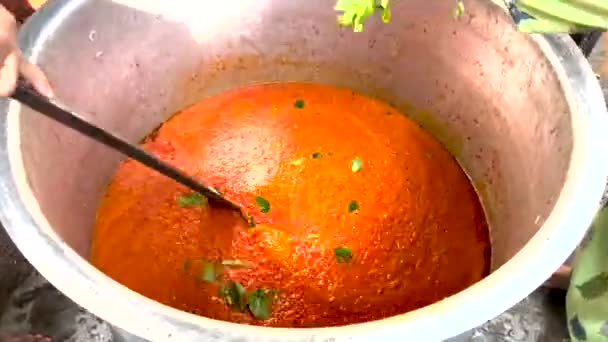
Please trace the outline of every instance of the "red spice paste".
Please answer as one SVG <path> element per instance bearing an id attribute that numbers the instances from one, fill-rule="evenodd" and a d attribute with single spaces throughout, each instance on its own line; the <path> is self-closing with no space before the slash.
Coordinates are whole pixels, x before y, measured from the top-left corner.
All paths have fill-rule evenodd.
<path id="1" fill-rule="evenodd" d="M 300 83 L 262 85 L 230 91 L 205 99 L 173 117 L 143 143 L 144 148 L 223 191 L 227 196 L 246 205 L 257 221 L 252 228 L 230 210 L 208 205 L 182 186 L 129 159 L 121 164 L 99 206 L 92 251 L 92 262 L 103 272 L 131 289 L 167 305 L 207 317 L 241 323 L 287 327 L 335 326 L 378 319 L 420 308 L 462 290 L 487 275 L 489 265 L 489 237 L 480 203 L 469 181 L 452 156 L 424 130 L 386 104 L 345 89 Z M 264 289 L 268 317 L 251 313 L 261 307 L 231 302 L 224 289 L 238 283 L 248 298 L 255 289 Z"/>

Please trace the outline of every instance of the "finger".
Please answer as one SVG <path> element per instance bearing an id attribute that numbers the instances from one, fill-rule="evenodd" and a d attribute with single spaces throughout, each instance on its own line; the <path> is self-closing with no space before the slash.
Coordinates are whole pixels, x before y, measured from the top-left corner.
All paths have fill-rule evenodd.
<path id="1" fill-rule="evenodd" d="M 19 64 L 19 71 L 20 75 L 24 77 L 39 93 L 47 97 L 52 98 L 54 95 L 50 84 L 47 78 L 42 70 L 37 66 L 31 63 L 27 60 L 21 56 Z"/>
<path id="2" fill-rule="evenodd" d="M 11 53 L 13 54 L 8 55 L 4 62 L 4 64 L 0 70 L 0 96 L 10 96 L 13 92 L 15 88 L 17 80 L 18 74 L 18 57 L 16 53 Z"/>
<path id="3" fill-rule="evenodd" d="M 4 61 L 8 56 L 11 53 L 17 48 L 16 39 L 16 24 L 14 16 L 3 6 L 0 5 L 0 60 Z"/>

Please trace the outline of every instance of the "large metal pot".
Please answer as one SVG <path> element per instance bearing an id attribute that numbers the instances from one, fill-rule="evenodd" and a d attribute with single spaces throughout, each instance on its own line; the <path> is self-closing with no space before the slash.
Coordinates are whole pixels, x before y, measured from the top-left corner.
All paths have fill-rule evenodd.
<path id="1" fill-rule="evenodd" d="M 89 119 L 136 142 L 177 110 L 209 94 L 252 83 L 287 80 L 312 81 L 350 87 L 394 104 L 434 134 L 461 162 L 481 196 L 490 223 L 493 246 L 493 273 L 477 284 L 438 303 L 403 315 L 363 324 L 322 329 L 271 329 L 216 321 L 172 309 L 134 293 L 102 274 L 87 262 L 97 203 L 121 156 L 12 102 L 2 102 L 0 153 L 0 209 L 2 222 L 23 254 L 54 285 L 79 304 L 117 326 L 145 338 L 166 341 L 420 341 L 434 341 L 453 336 L 494 317 L 526 296 L 547 278 L 574 249 L 594 215 L 608 172 L 608 156 L 602 143 L 608 127 L 603 97 L 590 67 L 567 36 L 529 36 L 516 32 L 502 7 L 488 0 L 467 0 L 465 16 L 455 20 L 450 13 L 456 1 L 407 0 L 394 3 L 392 24 L 384 25 L 377 20 L 369 22 L 364 33 L 357 34 L 338 28 L 332 0 L 234 0 L 218 1 L 134 0 L 128 1 L 76 0 L 50 2 L 23 27 L 19 41 L 26 54 L 46 70 L 59 98 L 89 115 Z"/>

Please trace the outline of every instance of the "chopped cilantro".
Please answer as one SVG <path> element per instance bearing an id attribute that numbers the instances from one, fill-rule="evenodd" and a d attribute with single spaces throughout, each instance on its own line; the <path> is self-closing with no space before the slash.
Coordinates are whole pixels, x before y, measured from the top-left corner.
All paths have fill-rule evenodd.
<path id="1" fill-rule="evenodd" d="M 201 280 L 205 281 L 206 282 L 214 282 L 216 279 L 215 272 L 215 268 L 214 264 L 209 262 L 205 262 L 203 265 L 203 270 L 201 276 Z"/>
<path id="2" fill-rule="evenodd" d="M 246 291 L 242 285 L 238 282 L 231 281 L 231 282 L 221 285 L 219 289 L 219 294 L 229 306 L 240 311 L 244 310 L 246 305 Z"/>
<path id="3" fill-rule="evenodd" d="M 318 159 L 322 158 L 322 154 L 319 152 L 315 152 L 312 154 L 312 158 L 314 159 Z"/>
<path id="4" fill-rule="evenodd" d="M 232 267 L 247 267 L 247 264 L 241 260 L 239 259 L 226 259 L 222 261 L 222 265 Z"/>
<path id="5" fill-rule="evenodd" d="M 351 260 L 353 255 L 352 256 L 352 251 L 351 249 L 347 247 L 341 246 L 342 247 L 338 247 L 334 248 L 334 253 L 336 260 L 340 263 L 345 263 Z"/>
<path id="6" fill-rule="evenodd" d="M 358 157 L 355 157 L 351 162 L 351 168 L 352 172 L 358 172 L 362 169 L 363 165 L 363 164 L 362 160 Z"/>
<path id="7" fill-rule="evenodd" d="M 348 212 L 351 213 L 356 211 L 359 210 L 359 205 L 357 201 L 353 200 L 349 203 L 348 208 Z"/>
<path id="8" fill-rule="evenodd" d="M 255 201 L 259 208 L 262 213 L 268 213 L 270 210 L 270 204 L 268 200 L 261 196 L 256 196 L 255 199 Z"/>
<path id="9" fill-rule="evenodd" d="M 388 23 L 391 19 L 391 13 L 389 4 L 390 0 L 338 0 L 334 8 L 334 9 L 340 13 L 338 17 L 338 24 L 345 26 L 352 26 L 354 32 L 362 32 L 364 28 L 364 24 L 367 18 L 374 14 L 375 10 L 377 9 L 381 10 L 381 18 L 384 23 Z M 463 0 L 457 0 L 457 5 L 453 12 L 456 17 L 462 16 L 465 10 Z"/>
<path id="10" fill-rule="evenodd" d="M 270 296 L 272 291 L 265 289 L 258 288 L 249 294 L 248 299 L 248 306 L 253 316 L 257 319 L 265 320 L 271 317 L 271 300 Z"/>
<path id="11" fill-rule="evenodd" d="M 254 228 L 256 225 L 254 217 L 251 215 L 247 215 L 247 221 L 249 225 L 250 228 Z"/>
<path id="12" fill-rule="evenodd" d="M 297 99 L 294 103 L 294 107 L 299 109 L 303 109 L 305 105 L 305 103 L 303 99 Z"/>
<path id="13" fill-rule="evenodd" d="M 355 32 L 363 32 L 363 25 L 366 19 L 373 14 L 376 8 L 376 0 L 338 0 L 334 8 L 336 11 L 343 12 L 338 18 L 339 25 L 348 26 L 352 26 Z M 386 3 L 386 0 L 382 1 Z"/>
<path id="14" fill-rule="evenodd" d="M 197 206 L 206 207 L 208 203 L 208 199 L 200 193 L 196 192 L 193 192 L 185 194 L 180 194 L 177 198 L 177 202 L 180 207 L 192 207 Z"/>
<path id="15" fill-rule="evenodd" d="M 465 9 L 464 4 L 462 0 L 458 0 L 457 2 L 457 6 L 454 8 L 454 12 L 453 13 L 455 18 L 462 16 L 464 13 Z"/>

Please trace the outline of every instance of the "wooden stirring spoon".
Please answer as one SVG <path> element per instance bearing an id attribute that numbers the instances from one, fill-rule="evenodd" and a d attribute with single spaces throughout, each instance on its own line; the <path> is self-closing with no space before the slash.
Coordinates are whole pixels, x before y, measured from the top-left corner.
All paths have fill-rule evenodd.
<path id="1" fill-rule="evenodd" d="M 215 189 L 204 184 L 138 146 L 130 143 L 114 134 L 87 121 L 80 115 L 60 105 L 39 93 L 20 79 L 14 92 L 10 97 L 15 100 L 29 107 L 35 111 L 60 123 L 119 152 L 172 179 L 207 197 L 211 200 L 239 211 L 240 215 L 250 224 L 252 219 L 244 210 L 242 206 L 228 199 Z"/>

